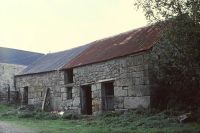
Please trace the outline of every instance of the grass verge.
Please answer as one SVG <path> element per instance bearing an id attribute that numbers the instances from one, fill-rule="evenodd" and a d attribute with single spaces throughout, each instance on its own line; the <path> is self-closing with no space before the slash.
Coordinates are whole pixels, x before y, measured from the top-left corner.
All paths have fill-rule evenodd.
<path id="1" fill-rule="evenodd" d="M 9 110 L 12 110 L 15 106 L 0 105 L 0 114 L 3 116 L 0 119 L 1 120 L 10 123 L 16 123 L 28 127 L 35 129 L 41 133 L 200 133 L 200 123 L 195 122 L 191 123 L 183 124 L 179 124 L 176 120 L 178 114 L 180 113 L 166 111 L 160 112 L 153 112 L 146 110 L 137 110 L 131 111 L 125 114 L 121 114 L 110 112 L 92 119 L 82 119 L 72 120 L 60 118 L 51 120 L 52 119 L 37 119 L 36 117 L 20 118 L 16 115 L 2 115 Z"/>

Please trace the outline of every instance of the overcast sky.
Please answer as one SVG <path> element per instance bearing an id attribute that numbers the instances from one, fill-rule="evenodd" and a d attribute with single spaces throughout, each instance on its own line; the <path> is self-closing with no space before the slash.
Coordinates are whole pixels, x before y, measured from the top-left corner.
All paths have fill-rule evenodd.
<path id="1" fill-rule="evenodd" d="M 98 39 L 110 36 L 133 29 L 139 27 L 146 25 L 147 23 L 143 14 L 141 11 L 135 11 L 133 4 L 134 0 L 0 0 L 0 47 L 6 47 L 39 52 L 46 53 L 59 51 L 68 49 L 89 43 Z"/>

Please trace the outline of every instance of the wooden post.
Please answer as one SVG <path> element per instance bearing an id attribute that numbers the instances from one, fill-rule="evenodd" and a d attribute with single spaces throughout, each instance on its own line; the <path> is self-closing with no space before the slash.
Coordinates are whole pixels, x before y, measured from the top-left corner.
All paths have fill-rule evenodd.
<path id="1" fill-rule="evenodd" d="M 50 89 L 48 88 L 46 88 L 45 91 L 45 93 L 42 104 L 42 111 L 44 111 L 46 102 L 47 102 L 47 98 L 49 93 L 50 93 Z"/>
<path id="2" fill-rule="evenodd" d="M 46 101 L 47 93 L 48 89 L 46 87 L 45 92 L 45 93 L 42 104 L 42 111 L 44 111 L 45 101 Z"/>
<path id="3" fill-rule="evenodd" d="M 8 89 L 7 92 L 8 90 L 7 94 L 8 92 L 7 96 L 7 100 L 9 104 L 10 102 L 10 86 L 11 85 L 7 84 L 7 88 Z"/>

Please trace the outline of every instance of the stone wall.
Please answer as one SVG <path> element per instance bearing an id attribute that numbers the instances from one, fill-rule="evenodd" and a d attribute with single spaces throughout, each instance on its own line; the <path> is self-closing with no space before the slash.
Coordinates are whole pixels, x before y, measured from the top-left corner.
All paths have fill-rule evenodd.
<path id="1" fill-rule="evenodd" d="M 28 104 L 39 105 L 37 106 L 42 107 L 42 103 L 44 99 L 44 96 L 48 87 L 50 90 L 50 99 L 51 105 L 50 105 L 52 110 L 66 110 L 75 112 L 79 112 L 79 110 L 80 98 L 76 95 L 73 94 L 74 98 L 72 99 L 67 99 L 67 87 L 73 87 L 73 84 L 67 85 L 64 84 L 64 71 L 51 71 L 53 72 L 48 72 L 36 74 L 27 75 L 19 76 L 16 77 L 16 86 L 19 92 L 20 92 L 21 101 L 23 104 L 23 98 L 24 88 L 27 87 L 28 87 Z"/>
<path id="2" fill-rule="evenodd" d="M 120 110 L 133 109 L 141 106 L 145 108 L 148 108 L 150 104 L 150 95 L 149 68 L 148 62 L 149 52 L 144 53 L 136 54 L 107 61 L 79 67 L 73 69 L 73 83 L 66 83 L 65 74 L 66 76 L 66 71 L 56 71 L 45 73 L 27 75 L 16 77 L 16 82 L 17 88 L 20 92 L 23 100 L 23 93 L 24 87 L 28 86 L 28 104 L 37 104 L 41 105 L 44 97 L 45 91 L 48 88 L 50 88 L 51 99 L 51 103 L 53 110 L 62 110 L 81 113 L 82 107 L 82 101 L 81 103 L 83 97 L 81 91 L 84 86 L 88 85 L 91 87 L 92 111 L 94 115 L 102 112 L 103 108 L 103 95 L 102 90 L 104 83 L 112 81 L 114 88 L 114 110 Z M 67 98 L 67 88 L 72 86 L 72 98 Z"/>
<path id="3" fill-rule="evenodd" d="M 114 85 L 114 106 L 115 110 L 120 110 L 138 108 L 136 107 L 142 106 L 145 108 L 149 107 L 150 103 L 150 85 L 149 80 L 148 61 L 149 53 L 142 53 L 138 54 L 111 60 L 109 61 L 103 62 L 76 68 L 74 70 L 74 79 L 73 98 L 77 98 L 78 101 L 80 101 L 80 92 L 81 86 L 86 85 L 91 85 L 92 95 L 92 107 L 93 115 L 102 111 L 102 83 L 106 83 L 108 81 L 113 81 Z"/>
<path id="4" fill-rule="evenodd" d="M 47 89 L 49 88 L 50 90 L 51 101 L 51 106 L 53 110 L 60 110 L 60 108 L 59 107 L 62 100 L 61 95 L 61 90 L 63 90 L 64 86 L 64 76 L 63 72 L 57 71 L 51 71 L 53 72 L 48 72 L 44 73 L 36 74 L 29 75 L 19 76 L 16 77 L 16 85 L 21 95 L 21 101 L 23 101 L 23 99 L 24 87 L 28 87 L 28 104 L 32 104 L 41 106 Z"/>
<path id="5" fill-rule="evenodd" d="M 11 94 L 10 98 L 11 102 L 12 102 L 15 95 L 14 79 L 14 75 L 19 73 L 20 72 L 27 67 L 22 65 L 8 64 L 4 63 L 0 63 L 0 101 L 3 102 L 8 101 L 8 88 L 10 88 L 10 96 Z"/>

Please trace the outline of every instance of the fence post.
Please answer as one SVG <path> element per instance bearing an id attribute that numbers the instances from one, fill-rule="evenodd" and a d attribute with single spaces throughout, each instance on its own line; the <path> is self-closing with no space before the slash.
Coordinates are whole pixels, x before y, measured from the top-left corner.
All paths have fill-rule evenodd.
<path id="1" fill-rule="evenodd" d="M 10 102 L 10 85 L 8 83 L 7 86 L 8 91 L 7 98 L 9 104 Z"/>

